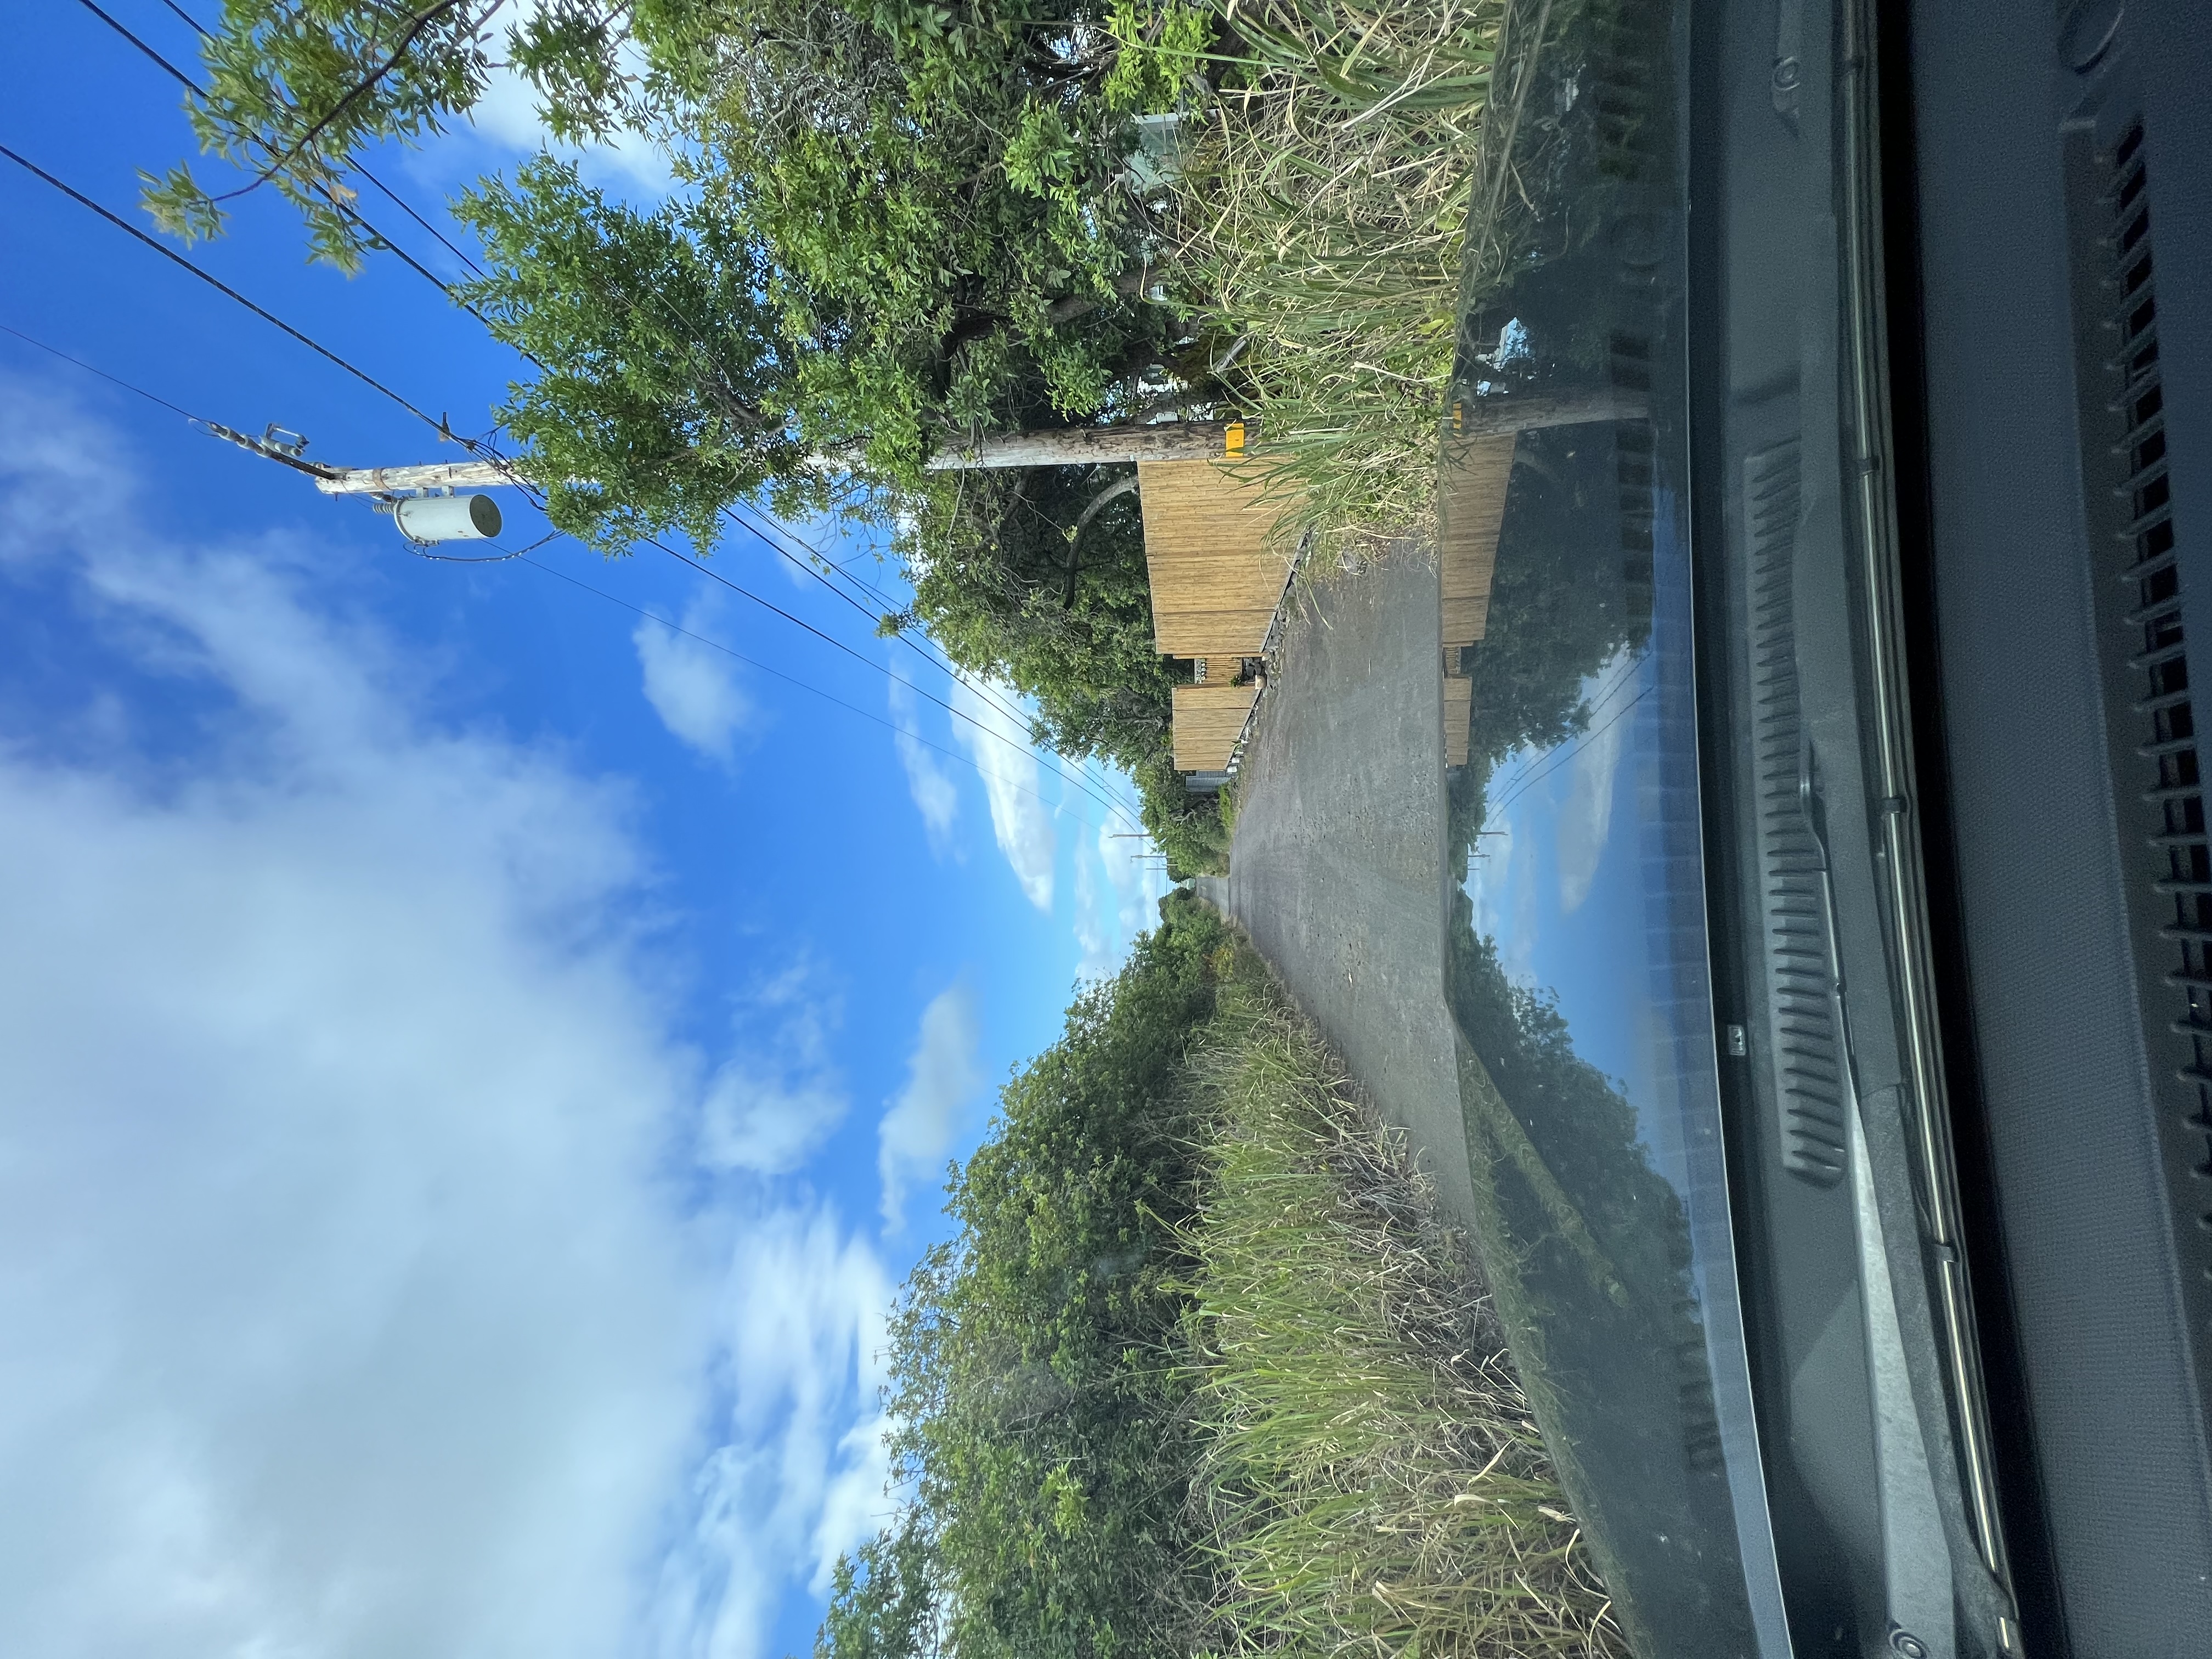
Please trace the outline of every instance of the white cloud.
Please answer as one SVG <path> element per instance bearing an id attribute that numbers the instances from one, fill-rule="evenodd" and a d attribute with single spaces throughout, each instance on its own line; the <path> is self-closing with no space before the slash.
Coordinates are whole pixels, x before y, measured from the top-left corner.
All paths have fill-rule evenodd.
<path id="1" fill-rule="evenodd" d="M 974 994 L 963 981 L 939 994 L 925 1009 L 906 1086 L 882 1120 L 878 1134 L 883 1214 L 887 1227 L 896 1231 L 902 1224 L 902 1201 L 908 1184 L 929 1172 L 948 1154 L 960 1127 L 962 1115 L 984 1081 L 977 1062 L 978 1028 Z"/>
<path id="2" fill-rule="evenodd" d="M 642 198 L 645 208 L 670 192 L 675 181 L 666 156 L 651 143 L 634 132 L 621 131 L 606 142 L 580 147 L 556 141 L 539 117 L 537 94 L 522 75 L 503 66 L 490 71 L 483 95 L 470 113 L 470 121 L 477 133 L 493 145 L 526 155 L 544 149 L 579 162 L 587 181 L 605 186 L 629 185 L 626 193 Z M 545 0 L 529 0 L 520 9 L 496 21 L 503 40 L 506 23 L 520 22 L 544 9 Z M 647 70 L 641 54 L 626 42 L 621 49 L 623 68 L 634 76 Z"/>
<path id="3" fill-rule="evenodd" d="M 165 547 L 132 520 L 112 434 L 0 385 L 0 579 L 115 678 L 100 693 L 188 714 L 193 749 L 134 757 L 129 720 L 104 721 L 58 759 L 46 725 L 0 734 L 0 1651 L 29 1659 L 609 1656 L 757 1659 L 776 1600 L 866 1522 L 855 1484 L 881 1468 L 873 1394 L 888 1286 L 875 1254 L 824 1210 L 700 1213 L 678 1188 L 708 1085 L 700 1056 L 670 1035 L 634 919 L 648 872 L 621 788 L 483 732 L 449 729 L 411 698 L 422 665 L 334 605 L 329 551 L 271 540 L 212 550 Z"/>
<path id="4" fill-rule="evenodd" d="M 1634 671 L 1626 668 L 1626 653 L 1617 653 L 1599 672 L 1584 681 L 1583 694 L 1592 703 L 1590 730 L 1578 739 L 1568 763 L 1568 787 L 1559 813 L 1557 857 L 1562 913 L 1572 913 L 1587 897 L 1607 844 L 1618 768 L 1625 751 L 1633 715 L 1623 706 L 1637 696 Z"/>
<path id="5" fill-rule="evenodd" d="M 842 1018 L 840 1002 L 817 972 L 803 962 L 768 981 L 747 998 L 733 1054 L 715 1071 L 701 1114 L 700 1161 L 708 1168 L 775 1175 L 798 1168 L 841 1121 L 849 1103 L 828 1056 L 828 1038 Z"/>
<path id="6" fill-rule="evenodd" d="M 736 738 L 753 717 L 753 706 L 738 684 L 733 660 L 696 639 L 677 632 L 656 620 L 641 619 L 632 635 L 641 666 L 643 694 L 671 733 L 706 757 L 726 767 L 733 760 Z M 710 601 L 695 601 L 684 613 L 683 626 L 692 633 L 704 633 L 715 614 Z"/>
<path id="7" fill-rule="evenodd" d="M 883 1521 L 884 1421 L 876 1403 L 892 1288 L 875 1253 L 825 1211 L 778 1212 L 754 1227 L 737 1251 L 726 1290 L 732 1375 L 739 1382 L 720 1433 L 726 1444 L 700 1468 L 691 1521 L 664 1565 L 659 1595 L 660 1629 L 692 1637 L 663 1650 L 715 1659 L 761 1659 L 776 1582 L 757 1565 L 781 1559 L 820 1594 L 836 1559 L 878 1528 Z M 874 1502 L 861 1495 L 872 1480 Z"/>
<path id="8" fill-rule="evenodd" d="M 993 701 L 988 701 L 964 681 L 953 684 L 950 702 L 965 718 L 957 721 L 957 729 L 983 775 L 996 841 L 1025 895 L 1041 911 L 1051 912 L 1056 848 L 1052 808 L 1039 792 L 1042 773 L 1024 725 L 1005 711 L 1016 706 L 1017 693 L 1004 686 L 992 685 Z"/>
<path id="9" fill-rule="evenodd" d="M 890 710 L 896 726 L 895 743 L 912 799 L 923 821 L 933 852 L 940 857 L 956 850 L 950 837 L 957 816 L 958 793 L 954 781 L 934 750 L 921 741 L 920 701 L 911 685 L 894 673 L 889 682 Z"/>

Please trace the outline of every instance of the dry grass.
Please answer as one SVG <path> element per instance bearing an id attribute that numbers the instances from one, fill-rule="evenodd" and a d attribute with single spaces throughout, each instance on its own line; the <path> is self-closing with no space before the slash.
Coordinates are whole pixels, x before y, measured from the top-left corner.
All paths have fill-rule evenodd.
<path id="1" fill-rule="evenodd" d="M 1626 1649 L 1555 1480 L 1461 1240 L 1436 1218 L 1431 1189 L 1409 1161 L 1403 1141 L 1365 1112 L 1316 1033 L 1281 999 L 1248 948 L 1240 970 L 1225 982 L 1219 1012 L 1193 1051 L 1192 1073 L 1212 1125 L 1202 1201 L 1186 1242 L 1197 1263 L 1188 1332 L 1203 1449 L 1194 1497 L 1220 1561 L 1215 1643 L 1225 1652 L 1432 1659 L 1436 1656 L 1625 1655 Z"/>
<path id="2" fill-rule="evenodd" d="M 1278 489 L 1303 497 L 1303 516 L 1330 544 L 1426 528 L 1432 511 L 1437 422 L 1450 364 L 1471 210 L 1493 222 L 1500 204 L 1483 155 L 1485 118 L 1508 0 L 1423 0 L 1392 6 L 1315 0 L 1259 0 L 1229 13 L 1249 53 L 1237 61 L 1243 81 L 1201 115 L 1182 161 L 1174 263 L 1180 296 L 1243 346 L 1226 379 L 1261 429 L 1255 459 Z"/>

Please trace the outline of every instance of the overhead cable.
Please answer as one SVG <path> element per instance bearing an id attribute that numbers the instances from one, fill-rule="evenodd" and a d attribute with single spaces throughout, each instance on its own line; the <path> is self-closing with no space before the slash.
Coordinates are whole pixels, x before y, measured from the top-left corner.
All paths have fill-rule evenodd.
<path id="1" fill-rule="evenodd" d="M 159 405 L 193 422 L 204 425 L 210 424 L 200 417 L 151 392 L 98 368 L 6 324 L 0 324 L 0 331 L 14 336 L 28 344 Z"/>
<path id="2" fill-rule="evenodd" d="M 209 285 L 406 410 L 446 437 L 452 436 L 445 422 L 425 413 L 404 397 L 237 291 L 215 276 L 2 143 L 1 155 Z"/>
<path id="3" fill-rule="evenodd" d="M 452 301 L 490 328 L 490 320 L 446 282 L 375 227 L 353 206 L 339 198 L 327 185 L 313 181 L 313 187 L 343 216 L 353 222 L 418 275 L 439 288 Z M 208 94 L 198 82 L 91 0 L 78 0 L 78 3 L 204 101 Z M 372 176 L 370 182 L 474 270 L 474 264 L 398 195 Z M 526 351 L 520 354 L 536 362 Z"/>
<path id="4" fill-rule="evenodd" d="M 787 683 L 892 732 L 896 735 L 956 760 L 981 774 L 986 770 L 973 757 L 933 741 L 890 720 L 678 623 L 526 556 L 526 549 L 520 562 L 668 629 L 675 633 Z M 1007 779 L 1015 788 L 1052 806 L 1060 806 L 1036 791 Z M 895 681 L 919 692 L 920 688 L 893 675 Z M 1088 827 L 1099 828 L 1079 812 L 1074 815 Z"/>

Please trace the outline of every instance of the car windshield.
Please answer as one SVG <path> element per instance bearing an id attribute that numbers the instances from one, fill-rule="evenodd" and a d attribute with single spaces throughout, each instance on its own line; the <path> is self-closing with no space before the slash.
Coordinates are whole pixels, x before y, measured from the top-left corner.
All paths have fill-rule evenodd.
<path id="1" fill-rule="evenodd" d="M 11 247 L 0 292 L 0 1460 L 19 1519 L 0 1541 L 1 1653 L 896 1659 L 1988 1655 L 2016 1650 L 1941 1126 L 1893 545 L 1869 0 L 566 0 L 514 6 L 389 0 L 89 1 L 36 9 L 0 71 Z"/>
<path id="2" fill-rule="evenodd" d="M 1616 22 L 1528 9 L 1511 68 L 1512 110 L 1472 188 L 1501 204 L 1469 250 L 1441 453 L 1436 568 L 1377 568 L 1359 590 L 1321 587 L 1280 651 L 1282 719 L 1319 727 L 1320 743 L 1282 756 L 1263 726 L 1244 777 L 1230 901 L 1299 993 L 1358 1031 L 1389 1000 L 1363 974 L 1373 952 L 1430 953 L 1440 908 L 1448 1025 L 1422 1044 L 1423 1129 L 1475 1234 L 1517 1362 L 1632 1644 L 1647 1652 L 1789 1652 L 1751 1404 L 1723 1147 L 1702 853 L 1688 501 L 1683 38 L 1663 8 Z M 1388 836 L 1309 833 L 1294 849 L 1262 842 L 1278 812 L 1328 813 L 1316 778 L 1409 797 Z M 1443 842 L 1443 904 L 1391 890 L 1385 858 L 1417 861 L 1428 838 Z M 1426 703 L 1441 651 L 1443 753 L 1376 719 Z M 1413 1045 L 1381 1032 L 1345 1041 L 1386 1078 Z M 1422 773 L 1443 763 L 1443 801 L 1425 802 Z"/>

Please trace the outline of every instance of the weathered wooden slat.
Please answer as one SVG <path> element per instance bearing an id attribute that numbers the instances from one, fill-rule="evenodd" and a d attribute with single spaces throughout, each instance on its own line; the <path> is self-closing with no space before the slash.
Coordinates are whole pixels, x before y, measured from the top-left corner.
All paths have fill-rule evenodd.
<path id="1" fill-rule="evenodd" d="M 1289 550 L 1277 532 L 1285 504 L 1266 497 L 1263 483 L 1250 471 L 1206 462 L 1149 462 L 1138 467 L 1157 649 L 1176 657 L 1257 655 L 1262 648 L 1276 605 L 1289 578 Z"/>
<path id="2" fill-rule="evenodd" d="M 1447 650 L 1480 641 L 1486 630 L 1486 614 L 1516 438 L 1508 434 L 1447 438 L 1439 470 L 1438 544 L 1443 606 L 1441 642 Z"/>
<path id="3" fill-rule="evenodd" d="M 1468 760 L 1472 711 L 1472 680 L 1461 676 L 1447 675 L 1443 680 L 1443 713 L 1445 760 L 1449 766 L 1464 766 Z"/>
<path id="4" fill-rule="evenodd" d="M 1218 770 L 1225 767 L 1258 696 L 1257 686 L 1197 684 L 1176 687 L 1173 691 L 1173 739 L 1176 766 L 1179 771 Z"/>
<path id="5" fill-rule="evenodd" d="M 1170 617 L 1165 627 L 1156 627 L 1156 647 L 1164 654 L 1178 658 L 1238 658 L 1261 655 L 1274 615 L 1272 610 L 1235 612 L 1186 613 Z"/>

